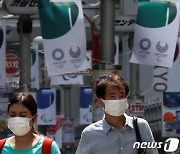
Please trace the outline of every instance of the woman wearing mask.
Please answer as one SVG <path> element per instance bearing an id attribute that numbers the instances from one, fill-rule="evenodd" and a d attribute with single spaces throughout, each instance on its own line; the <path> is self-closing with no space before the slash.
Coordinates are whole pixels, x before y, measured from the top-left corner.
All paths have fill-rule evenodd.
<path id="1" fill-rule="evenodd" d="M 14 136 L 7 138 L 7 139 L 4 144 L 1 151 L 1 154 L 45 154 L 43 153 L 50 154 L 60 154 L 60 151 L 58 146 L 56 142 L 54 141 L 51 142 L 49 148 L 50 146 L 49 151 L 51 151 L 47 153 L 47 150 L 43 150 L 46 148 L 42 148 L 43 144 L 45 145 L 44 140 L 45 142 L 45 137 L 41 135 L 34 130 L 33 124 L 36 122 L 38 114 L 37 113 L 37 106 L 35 101 L 32 95 L 24 93 L 22 93 L 15 95 L 10 101 L 10 102 L 8 106 L 8 128 L 13 132 Z M 49 141 L 51 139 L 46 139 L 46 141 L 48 140 Z M 44 146 L 47 148 L 48 145 Z"/>
<path id="2" fill-rule="evenodd" d="M 128 85 L 126 83 L 122 78 L 116 75 L 111 75 L 104 79 L 99 82 L 96 87 L 96 92 L 97 100 L 99 104 L 103 109 L 105 113 L 103 119 L 92 124 L 88 126 L 83 130 L 79 144 L 77 149 L 76 154 L 137 154 L 139 150 L 133 148 L 133 144 L 137 141 L 136 136 L 135 129 L 133 125 L 133 117 L 128 116 L 125 112 L 128 108 L 127 96 L 129 91 Z M 147 121 L 141 118 L 138 118 L 138 124 L 141 135 L 142 141 L 150 142 L 154 141 L 152 133 Z M 158 154 L 157 149 L 145 149 L 146 154 Z"/>

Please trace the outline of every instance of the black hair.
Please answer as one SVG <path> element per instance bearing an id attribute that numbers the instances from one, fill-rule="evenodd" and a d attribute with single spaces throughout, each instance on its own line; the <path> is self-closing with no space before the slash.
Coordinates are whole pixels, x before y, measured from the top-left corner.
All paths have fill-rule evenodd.
<path id="1" fill-rule="evenodd" d="M 113 75 L 115 74 L 108 76 L 100 80 L 101 81 L 97 84 L 95 89 L 96 93 L 96 97 L 99 98 L 105 99 L 106 89 L 108 84 L 114 85 L 118 87 L 120 90 L 120 86 L 121 84 L 124 85 L 125 89 L 126 95 L 127 96 L 129 92 L 129 87 L 123 78 L 117 75 Z"/>
<path id="2" fill-rule="evenodd" d="M 29 109 L 33 117 L 37 112 L 37 105 L 35 100 L 31 94 L 25 93 L 20 93 L 18 94 L 17 94 L 11 98 L 10 102 L 7 109 L 7 110 L 9 114 L 9 110 L 11 106 L 12 105 L 18 103 L 22 104 L 24 106 Z"/>

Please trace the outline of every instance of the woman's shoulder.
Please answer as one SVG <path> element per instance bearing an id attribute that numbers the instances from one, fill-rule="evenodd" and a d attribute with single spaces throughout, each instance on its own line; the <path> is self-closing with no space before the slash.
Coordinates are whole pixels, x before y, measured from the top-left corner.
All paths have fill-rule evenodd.
<path id="1" fill-rule="evenodd" d="M 59 150 L 60 150 L 59 145 L 56 143 L 56 141 L 54 141 L 52 138 L 50 138 L 48 136 L 44 136 L 44 135 L 42 137 L 43 138 L 43 141 L 46 139 L 46 140 L 49 140 L 50 141 L 49 143 L 51 143 L 51 153 L 54 153 L 54 154 L 59 154 L 60 152 Z M 51 142 L 52 141 L 52 142 Z"/>

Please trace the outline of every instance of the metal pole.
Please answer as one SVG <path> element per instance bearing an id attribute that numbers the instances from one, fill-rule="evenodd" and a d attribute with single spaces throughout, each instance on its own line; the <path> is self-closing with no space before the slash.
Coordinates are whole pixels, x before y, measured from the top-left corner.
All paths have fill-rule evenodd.
<path id="1" fill-rule="evenodd" d="M 19 19 L 17 27 L 18 33 L 19 31 L 20 43 L 20 87 L 24 86 L 25 84 L 28 88 L 30 87 L 31 79 L 31 55 L 30 48 L 31 38 L 30 34 L 32 30 L 32 22 L 30 17 L 28 16 L 20 16 Z"/>
<path id="2" fill-rule="evenodd" d="M 113 53 L 115 48 L 114 41 L 114 31 L 115 29 L 114 25 L 115 13 L 115 0 L 101 0 L 101 5 L 100 18 L 101 22 L 100 35 L 100 57 L 101 63 L 107 63 L 112 64 L 112 63 L 114 60 Z"/>
<path id="3" fill-rule="evenodd" d="M 71 117 L 71 98 L 70 100 L 71 96 L 71 88 L 67 86 L 68 87 L 64 87 L 65 97 L 65 118 L 70 119 Z"/>
<path id="4" fill-rule="evenodd" d="M 137 98 L 139 95 L 139 65 L 137 64 L 130 64 L 130 82 L 131 96 L 133 98 Z"/>

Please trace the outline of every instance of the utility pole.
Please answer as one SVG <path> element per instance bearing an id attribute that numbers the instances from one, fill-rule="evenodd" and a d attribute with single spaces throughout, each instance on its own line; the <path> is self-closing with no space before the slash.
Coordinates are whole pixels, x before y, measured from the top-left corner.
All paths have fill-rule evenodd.
<path id="1" fill-rule="evenodd" d="M 115 13 L 115 0 L 101 0 L 100 11 L 100 21 L 101 25 L 100 30 L 100 59 L 101 63 L 112 64 L 114 59 L 113 55 L 114 47 L 114 39 L 115 29 L 114 25 Z"/>
<path id="2" fill-rule="evenodd" d="M 32 21 L 30 17 L 31 16 L 28 16 L 20 15 L 18 21 L 17 26 L 17 30 L 19 34 L 20 42 L 20 75 L 20 87 L 27 86 L 27 88 L 30 88 L 31 78 L 31 54 L 30 49 L 31 39 L 32 25 Z"/>

